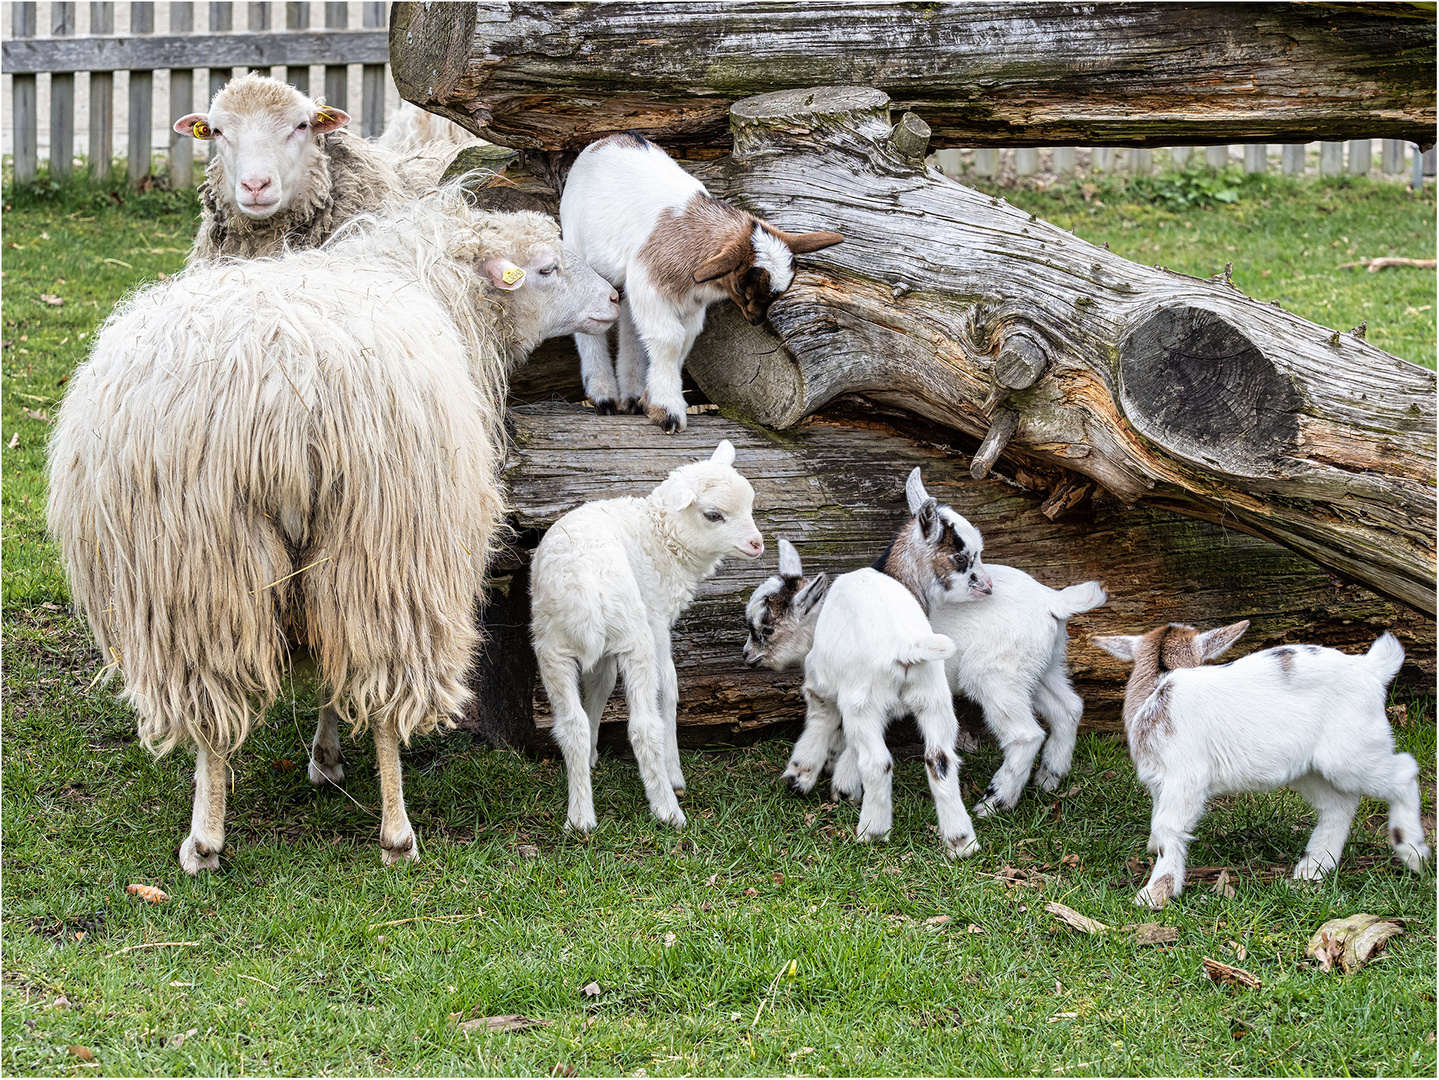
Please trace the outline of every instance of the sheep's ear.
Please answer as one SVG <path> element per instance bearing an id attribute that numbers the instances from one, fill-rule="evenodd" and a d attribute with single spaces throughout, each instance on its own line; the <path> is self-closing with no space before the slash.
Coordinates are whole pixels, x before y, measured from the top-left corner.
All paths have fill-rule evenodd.
<path id="1" fill-rule="evenodd" d="M 796 578 L 801 577 L 803 573 L 800 556 L 794 546 L 787 540 L 779 537 L 778 542 L 779 561 L 778 570 L 781 577 Z"/>
<path id="2" fill-rule="evenodd" d="M 339 129 L 350 122 L 350 115 L 342 110 L 332 106 L 319 105 L 310 119 L 312 133 L 322 134 Z"/>
<path id="3" fill-rule="evenodd" d="M 503 257 L 495 257 L 484 263 L 484 269 L 494 287 L 504 291 L 514 291 L 522 287 L 525 281 L 526 274 L 523 268 Z"/>
<path id="4" fill-rule="evenodd" d="M 1196 637 L 1195 642 L 1202 660 L 1208 660 L 1218 657 L 1226 651 L 1246 632 L 1250 625 L 1249 619 L 1237 623 L 1205 632 Z"/>
<path id="5" fill-rule="evenodd" d="M 795 610 L 801 615 L 806 615 L 822 602 L 830 584 L 830 579 L 827 573 L 821 573 L 796 594 L 792 603 Z"/>
<path id="6" fill-rule="evenodd" d="M 697 283 L 703 283 L 717 279 L 735 270 L 752 251 L 751 240 L 747 237 L 732 241 L 718 254 L 708 259 L 693 272 L 693 280 Z"/>
<path id="7" fill-rule="evenodd" d="M 732 465 L 735 458 L 735 450 L 731 442 L 726 439 L 720 442 L 711 457 L 710 461 L 722 465 Z"/>
<path id="8" fill-rule="evenodd" d="M 821 231 L 802 234 L 785 234 L 785 241 L 793 254 L 808 254 L 843 242 L 844 238 L 841 234 Z"/>
<path id="9" fill-rule="evenodd" d="M 919 516 L 920 509 L 926 502 L 931 501 L 922 483 L 920 467 L 916 466 L 908 476 L 906 484 L 906 493 L 909 511 L 914 516 Z"/>
<path id="10" fill-rule="evenodd" d="M 1133 661 L 1136 647 L 1141 639 L 1137 636 L 1118 635 L 1104 636 L 1094 635 L 1089 639 L 1093 645 L 1123 660 Z"/>
<path id="11" fill-rule="evenodd" d="M 662 497 L 665 507 L 672 512 L 680 512 L 695 502 L 696 495 L 693 489 L 687 484 L 681 481 L 677 481 L 664 484 L 662 490 Z"/>
<path id="12" fill-rule="evenodd" d="M 187 135 L 200 140 L 210 140 L 215 136 L 205 113 L 191 113 L 176 120 L 173 125 L 173 130 L 178 134 Z"/>

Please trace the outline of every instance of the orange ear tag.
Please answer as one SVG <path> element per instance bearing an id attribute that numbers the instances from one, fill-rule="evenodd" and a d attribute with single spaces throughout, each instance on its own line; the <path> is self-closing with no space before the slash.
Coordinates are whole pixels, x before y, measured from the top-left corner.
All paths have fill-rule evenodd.
<path id="1" fill-rule="evenodd" d="M 511 267 L 503 272 L 501 276 L 502 281 L 507 285 L 515 287 L 522 283 L 525 277 L 525 272 L 522 268 L 516 267 Z"/>

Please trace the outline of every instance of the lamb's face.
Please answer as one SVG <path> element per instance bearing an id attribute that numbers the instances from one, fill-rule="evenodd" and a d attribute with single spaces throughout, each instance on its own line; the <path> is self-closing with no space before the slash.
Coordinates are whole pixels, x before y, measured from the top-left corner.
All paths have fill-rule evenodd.
<path id="1" fill-rule="evenodd" d="M 322 106 L 287 85 L 261 76 L 249 75 L 231 81 L 217 94 L 207 114 L 191 114 L 175 121 L 174 131 L 214 142 L 222 168 L 220 195 L 246 217 L 261 221 L 287 210 L 312 187 L 321 164 L 321 136 L 349 123 L 349 116 L 341 110 Z"/>
<path id="2" fill-rule="evenodd" d="M 752 518 L 754 492 L 749 482 L 732 467 L 734 449 L 728 440 L 723 440 L 710 460 L 689 464 L 673 471 L 655 492 L 668 513 L 671 526 L 686 549 L 703 559 L 719 559 L 736 553 L 748 558 L 758 558 L 764 551 L 763 539 Z"/>

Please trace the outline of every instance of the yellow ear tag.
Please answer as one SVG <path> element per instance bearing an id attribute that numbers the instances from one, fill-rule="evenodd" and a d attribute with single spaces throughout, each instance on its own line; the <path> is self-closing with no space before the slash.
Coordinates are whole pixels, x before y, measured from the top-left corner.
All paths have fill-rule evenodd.
<path id="1" fill-rule="evenodd" d="M 503 272 L 500 279 L 507 285 L 516 286 L 523 282 L 525 275 L 525 270 L 518 267 L 511 267 Z"/>
<path id="2" fill-rule="evenodd" d="M 210 135 L 210 129 L 204 121 L 196 120 L 192 127 L 192 136 L 198 139 L 207 139 Z"/>

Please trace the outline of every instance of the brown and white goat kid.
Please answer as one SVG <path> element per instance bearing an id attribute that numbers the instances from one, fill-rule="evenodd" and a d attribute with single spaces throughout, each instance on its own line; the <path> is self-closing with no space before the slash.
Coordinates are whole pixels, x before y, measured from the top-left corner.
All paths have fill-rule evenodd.
<path id="1" fill-rule="evenodd" d="M 762 323 L 773 300 L 791 285 L 796 270 L 794 255 L 811 253 L 843 241 L 836 232 L 788 233 L 723 200 L 714 198 L 659 147 L 633 132 L 606 137 L 584 148 L 567 177 L 560 209 L 563 237 L 598 273 L 624 292 L 619 329 L 617 367 L 612 365 L 606 335 L 575 335 L 585 389 L 597 412 L 642 411 L 669 433 L 687 426 L 681 378 L 683 364 L 703 326 L 707 306 L 729 295 L 752 325 Z"/>
<path id="2" fill-rule="evenodd" d="M 1392 634 L 1384 633 L 1364 656 L 1354 656 L 1314 645 L 1282 646 L 1255 653 L 1225 665 L 1201 666 L 1226 651 L 1249 628 L 1248 620 L 1202 633 L 1189 626 L 1168 624 L 1141 636 L 1095 636 L 1093 644 L 1135 664 L 1127 687 L 1123 714 L 1129 747 L 1139 777 L 1150 790 L 1153 806 L 1148 850 L 1157 856 L 1152 875 L 1134 902 L 1157 909 L 1183 890 L 1187 844 L 1210 796 L 1293 787 L 1316 811 L 1319 819 L 1293 877 L 1317 880 L 1338 863 L 1361 795 L 1389 801 L 1389 841 L 1397 856 L 1414 872 L 1430 857 L 1421 822 L 1417 763 L 1409 753 L 1395 754 L 1393 735 L 1385 713 L 1386 688 L 1403 663 L 1403 650 Z"/>

